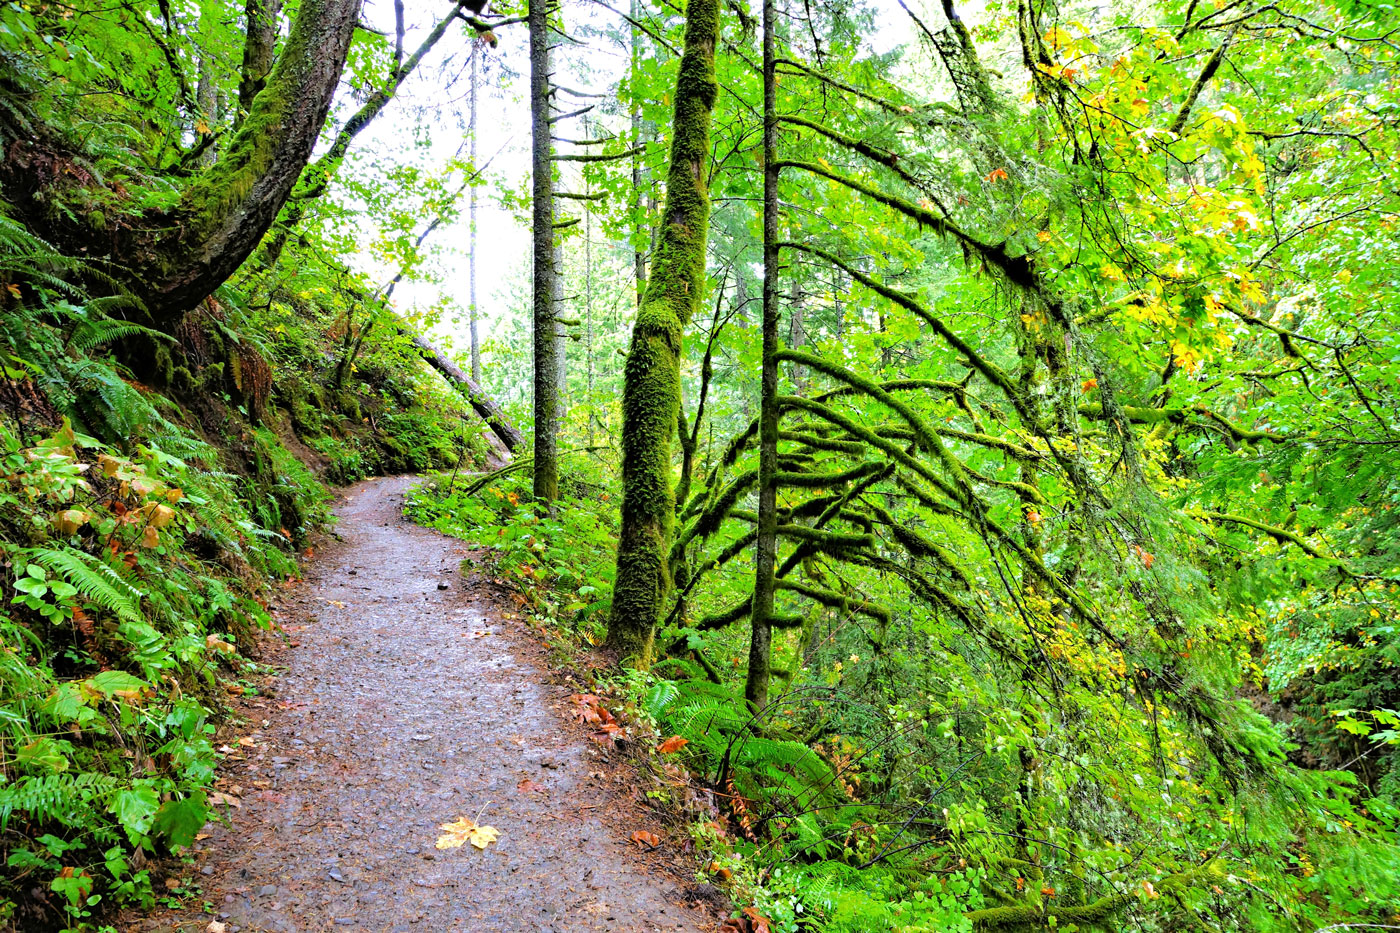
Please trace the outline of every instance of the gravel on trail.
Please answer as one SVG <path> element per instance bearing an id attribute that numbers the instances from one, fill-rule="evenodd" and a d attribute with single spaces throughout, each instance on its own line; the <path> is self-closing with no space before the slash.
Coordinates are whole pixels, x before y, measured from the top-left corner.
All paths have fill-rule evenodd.
<path id="1" fill-rule="evenodd" d="M 313 931 L 639 933 L 713 930 L 711 905 L 690 897 L 684 884 L 644 860 L 612 814 L 638 809 L 601 770 L 601 750 L 566 722 L 569 689 L 549 684 L 549 673 L 503 616 L 498 595 L 459 579 L 465 545 L 402 519 L 402 495 L 417 479 L 393 477 L 365 481 L 342 492 L 336 536 L 307 564 L 307 579 L 284 590 L 276 601 L 279 620 L 292 639 L 277 659 L 287 673 L 272 681 L 273 697 L 248 697 L 241 707 L 250 720 L 231 741 L 216 796 L 230 821 L 211 824 L 197 843 L 192 876 L 203 891 L 177 910 L 132 917 L 118 928 L 134 931 Z M 464 818 L 500 831 L 489 847 L 435 848 L 441 825 Z"/>

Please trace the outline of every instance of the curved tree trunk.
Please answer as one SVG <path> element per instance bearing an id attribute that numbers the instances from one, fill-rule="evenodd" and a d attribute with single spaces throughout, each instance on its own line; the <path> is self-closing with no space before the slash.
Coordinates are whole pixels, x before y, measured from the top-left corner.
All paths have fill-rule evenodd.
<path id="1" fill-rule="evenodd" d="M 396 53 L 394 64 L 384 85 L 374 91 L 362 106 L 342 126 L 330 148 L 313 163 L 306 166 L 295 186 L 285 210 L 277 220 L 276 228 L 259 255 L 258 261 L 267 266 L 274 265 L 284 249 L 291 232 L 301 220 L 310 204 L 325 193 L 355 138 L 381 114 L 402 84 L 443 36 L 457 16 L 453 12 L 435 26 L 405 62 L 401 60 L 401 46 Z"/>
<path id="2" fill-rule="evenodd" d="M 36 185 L 31 163 L 36 158 L 82 160 L 57 139 L 17 139 L 10 142 L 0 163 L 0 183 L 28 225 L 57 244 L 92 254 L 94 244 L 110 244 L 111 269 L 146 306 L 154 324 L 170 330 L 186 312 L 217 288 L 247 259 L 273 221 L 311 155 L 337 87 L 357 21 L 361 0 L 303 0 L 282 54 L 243 121 L 215 163 L 192 182 L 172 210 L 124 220 L 116 229 L 99 227 L 90 219 L 58 220 L 46 209 L 45 192 Z"/>
<path id="3" fill-rule="evenodd" d="M 622 442 L 623 497 L 615 590 L 606 643 L 624 659 L 641 668 L 650 664 L 656 623 L 670 594 L 671 578 L 668 562 L 674 517 L 671 452 L 680 406 L 680 366 L 683 332 L 702 296 L 709 211 L 706 162 L 710 145 L 711 112 L 717 92 L 714 57 L 718 34 L 719 6 L 717 0 L 690 0 L 687 8 L 684 51 L 678 72 L 663 226 L 635 323 L 624 375 Z"/>

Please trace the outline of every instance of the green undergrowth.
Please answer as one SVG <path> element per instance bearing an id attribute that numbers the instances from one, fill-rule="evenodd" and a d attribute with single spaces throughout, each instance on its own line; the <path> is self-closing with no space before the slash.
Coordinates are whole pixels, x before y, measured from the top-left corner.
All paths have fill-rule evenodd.
<path id="1" fill-rule="evenodd" d="M 486 570 L 513 588 L 530 620 L 557 636 L 579 644 L 600 645 L 605 631 L 615 570 L 615 504 L 609 490 L 577 477 L 561 476 L 561 496 L 551 513 L 533 508 L 529 473 L 518 469 L 480 477 L 449 473 L 434 475 L 413 490 L 407 498 L 406 515 L 417 523 L 463 540 L 482 550 Z"/>
<path id="2" fill-rule="evenodd" d="M 100 270 L 62 255 L 0 215 L 0 930 L 98 930 L 117 905 L 152 906 L 198 893 L 179 881 L 180 859 L 214 812 L 209 789 L 219 757 L 211 737 L 231 719 L 223 698 L 266 667 L 256 662 L 259 635 L 273 626 L 265 604 L 269 586 L 298 576 L 297 556 L 330 520 L 328 483 L 475 462 L 481 455 L 480 425 L 464 416 L 464 406 L 390 328 L 361 334 L 346 296 L 289 274 L 256 274 L 208 299 L 169 335 L 139 324 L 140 308 L 130 298 L 91 298 L 84 284 L 101 278 Z"/>
<path id="3" fill-rule="evenodd" d="M 212 779 L 217 758 L 210 740 L 220 714 L 221 680 L 241 675 L 258 630 L 271 625 L 261 594 L 266 580 L 296 575 L 293 539 L 324 518 L 325 489 L 307 475 L 278 474 L 266 489 L 270 496 L 254 498 L 210 451 L 198 459 L 181 459 L 149 443 L 124 451 L 74 430 L 68 421 L 47 437 L 26 437 L 0 423 L 0 580 L 7 598 L 0 607 L 0 839 L 4 852 L 3 919 L 25 929 L 79 922 L 115 902 L 154 903 L 149 857 L 187 848 L 212 813 L 205 791 Z M 303 517 L 293 532 L 282 528 L 287 506 Z"/>

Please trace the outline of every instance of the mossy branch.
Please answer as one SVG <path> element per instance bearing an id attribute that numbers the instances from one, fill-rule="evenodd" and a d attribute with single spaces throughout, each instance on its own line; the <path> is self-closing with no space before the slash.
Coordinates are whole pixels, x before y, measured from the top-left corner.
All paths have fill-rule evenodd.
<path id="1" fill-rule="evenodd" d="M 1029 255 L 1011 255 L 1004 244 L 991 244 L 978 239 L 955 225 L 945 213 L 938 213 L 861 181 L 818 164 L 795 161 L 784 161 L 779 166 L 796 168 L 833 181 L 889 207 L 944 236 L 953 239 L 1003 274 L 1007 281 L 1036 295 L 1054 320 L 1067 327 L 1072 324 L 1065 311 L 1063 304 L 1045 284 L 1033 267 Z"/>
<path id="2" fill-rule="evenodd" d="M 1184 407 L 1161 409 L 1137 406 L 1123 406 L 1122 410 L 1132 423 L 1145 424 L 1187 424 L 1192 415 L 1204 417 L 1219 425 L 1237 442 L 1257 443 L 1266 440 L 1275 443 L 1284 443 L 1294 439 L 1290 435 L 1264 430 L 1253 430 L 1240 425 L 1202 405 L 1198 404 Z M 1077 407 L 1081 415 L 1092 420 L 1103 420 L 1105 416 L 1102 405 L 1098 403 L 1086 403 Z"/>
<path id="3" fill-rule="evenodd" d="M 888 608 L 868 600 L 848 597 L 838 593 L 795 581 L 780 579 L 775 581 L 775 589 L 796 593 L 828 607 L 844 611 L 857 613 L 874 619 L 887 625 L 892 619 L 892 613 Z"/>
<path id="4" fill-rule="evenodd" d="M 867 461 L 843 471 L 826 473 L 780 472 L 775 474 L 774 479 L 777 486 L 792 488 L 830 488 L 844 484 L 878 472 L 884 468 L 884 463 L 876 461 Z"/>
<path id="5" fill-rule="evenodd" d="M 1213 511 L 1189 509 L 1186 514 L 1199 520 L 1209 522 L 1238 524 L 1261 532 L 1283 545 L 1293 545 L 1309 556 L 1333 566 L 1345 577 L 1358 578 L 1364 576 L 1353 572 L 1344 561 L 1328 555 L 1309 543 L 1298 534 L 1280 526 L 1272 525 L 1244 516 L 1228 513 Z"/>
<path id="6" fill-rule="evenodd" d="M 806 244 L 790 242 L 780 244 L 783 248 L 794 249 L 819 257 L 841 269 L 862 285 L 919 317 L 966 359 L 970 365 L 1005 394 L 1019 410 L 1024 407 L 1022 398 L 1012 379 L 998 366 L 980 355 L 955 332 L 921 305 L 915 297 L 886 285 L 852 266 L 828 251 Z"/>
<path id="7" fill-rule="evenodd" d="M 961 462 L 949 452 L 934 430 L 909 406 L 896 396 L 880 388 L 878 384 L 827 359 L 799 351 L 789 349 L 780 351 L 776 355 L 777 360 L 797 363 L 823 373 L 841 381 L 885 405 L 900 415 L 914 432 L 919 446 L 933 454 L 952 479 L 958 501 L 968 500 L 973 496 L 966 473 Z"/>

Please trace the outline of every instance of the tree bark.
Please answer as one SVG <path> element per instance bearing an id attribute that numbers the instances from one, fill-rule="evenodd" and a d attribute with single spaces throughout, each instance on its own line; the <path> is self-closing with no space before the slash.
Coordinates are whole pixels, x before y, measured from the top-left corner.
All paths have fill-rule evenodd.
<path id="1" fill-rule="evenodd" d="M 633 330 L 624 375 L 621 436 L 623 496 L 615 589 L 607 643 L 622 659 L 643 668 L 651 663 L 655 628 L 671 589 L 669 555 L 674 517 L 671 452 L 680 407 L 680 366 L 683 332 L 700 299 L 704 281 L 709 210 L 706 163 L 710 146 L 711 112 L 717 92 L 714 61 L 719 19 L 718 0 L 690 0 L 687 8 L 684 51 L 678 70 L 663 226 Z"/>
<path id="2" fill-rule="evenodd" d="M 779 415 L 777 403 L 779 303 L 778 196 L 779 170 L 776 153 L 776 71 L 775 0 L 763 0 L 764 186 L 763 237 L 764 273 L 762 288 L 762 364 L 759 427 L 759 492 L 754 591 L 751 606 L 751 636 L 745 697 L 756 713 L 767 706 L 771 664 L 771 620 L 774 603 L 774 576 L 777 546 L 776 482 Z"/>
<path id="3" fill-rule="evenodd" d="M 168 329 L 223 282 L 248 258 L 272 223 L 308 161 L 325 120 L 344 65 L 360 9 L 360 0 L 304 0 L 282 54 L 220 159 L 193 182 L 174 209 L 117 231 L 113 259 L 131 291 L 143 300 L 155 325 Z M 94 232 L 93 241 L 104 239 Z"/>
<path id="4" fill-rule="evenodd" d="M 530 97 L 532 124 L 533 322 L 534 376 L 533 390 L 535 435 L 534 450 L 533 493 L 536 499 L 548 502 L 558 497 L 556 417 L 558 372 L 556 325 L 554 308 L 553 199 L 550 116 L 550 81 L 548 15 L 548 0 L 530 0 L 528 12 L 530 59 Z"/>
<path id="5" fill-rule="evenodd" d="M 568 360 L 567 351 L 569 339 L 568 327 L 560 317 L 565 302 L 564 253 L 562 243 L 555 237 L 552 253 L 554 266 L 552 276 L 553 299 L 551 305 L 555 331 L 555 357 L 556 379 L 555 414 L 553 430 L 556 447 L 568 409 Z"/>
<path id="6" fill-rule="evenodd" d="M 250 111 L 254 99 L 266 85 L 267 78 L 272 68 L 277 34 L 277 24 L 283 0 L 247 0 L 245 9 L 246 21 L 246 34 L 240 76 L 238 106 L 234 118 L 235 129 L 242 122 L 244 115 Z"/>
<path id="7" fill-rule="evenodd" d="M 477 190 L 474 182 L 469 195 L 469 315 L 471 370 L 472 379 L 479 383 L 481 379 L 481 364 L 478 325 L 478 314 L 476 280 L 477 238 Z M 477 164 L 478 102 L 480 44 L 472 48 L 471 59 L 469 121 L 470 147 L 470 158 L 473 172 L 479 171 Z"/>

